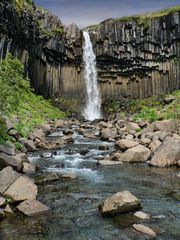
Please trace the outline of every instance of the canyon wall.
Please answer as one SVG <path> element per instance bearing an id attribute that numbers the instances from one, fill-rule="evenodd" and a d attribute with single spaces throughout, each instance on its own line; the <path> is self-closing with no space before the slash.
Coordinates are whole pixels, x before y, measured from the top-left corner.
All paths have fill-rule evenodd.
<path id="1" fill-rule="evenodd" d="M 100 25 L 89 27 L 91 34 L 91 38 L 93 41 L 94 48 L 97 58 L 99 80 L 101 85 L 103 96 L 107 97 L 112 96 L 115 98 L 121 96 L 132 98 L 143 98 L 172 91 L 180 88 L 180 12 L 175 12 L 165 16 L 153 18 L 149 17 L 142 19 L 138 17 L 122 19 L 110 19 L 103 22 Z"/>
<path id="2" fill-rule="evenodd" d="M 103 98 L 119 98 L 123 97 L 132 98 L 142 98 L 163 93 L 172 91 L 180 88 L 180 11 L 176 11 L 167 15 L 161 17 L 141 19 L 140 17 L 136 17 L 118 20 L 119 19 L 110 19 L 103 22 L 99 25 L 88 27 L 97 58 L 98 78 L 101 88 Z M 60 96 L 75 97 L 79 97 L 83 98 L 85 94 L 84 86 L 82 52 L 83 38 L 82 31 L 74 24 L 65 27 L 57 17 L 42 8 L 35 6 L 31 0 L 1 0 L 0 5 L 0 58 L 4 58 L 9 52 L 22 60 L 25 66 L 26 75 L 31 79 L 31 83 L 37 93 L 42 94 L 46 97 L 51 97 L 55 98 Z"/>

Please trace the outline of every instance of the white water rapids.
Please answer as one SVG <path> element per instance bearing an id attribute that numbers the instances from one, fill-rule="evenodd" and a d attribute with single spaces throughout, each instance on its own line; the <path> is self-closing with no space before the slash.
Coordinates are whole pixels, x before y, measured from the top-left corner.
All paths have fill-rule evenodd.
<path id="1" fill-rule="evenodd" d="M 101 97 L 100 90 L 98 84 L 97 78 L 96 61 L 96 57 L 93 51 L 93 47 L 90 38 L 89 33 L 84 31 L 83 34 L 85 42 L 84 41 L 83 52 L 83 58 L 85 66 L 84 73 L 85 82 L 86 88 L 86 104 L 83 113 L 84 117 L 88 120 L 93 121 L 94 119 L 98 119 L 101 118 Z"/>

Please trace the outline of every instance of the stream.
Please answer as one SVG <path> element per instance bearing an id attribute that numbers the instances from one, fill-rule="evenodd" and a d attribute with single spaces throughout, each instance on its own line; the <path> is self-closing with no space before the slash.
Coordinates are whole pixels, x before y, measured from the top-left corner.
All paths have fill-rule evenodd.
<path id="1" fill-rule="evenodd" d="M 58 150 L 51 153 L 41 152 L 29 153 L 29 160 L 37 165 L 39 170 L 34 177 L 39 189 L 38 199 L 51 208 L 48 214 L 29 218 L 21 215 L 8 218 L 0 222 L 0 239 L 5 240 L 110 240 L 141 240 L 150 239 L 149 237 L 135 231 L 132 227 L 132 223 L 141 222 L 156 231 L 158 240 L 176 240 L 180 239 L 180 206 L 176 196 L 179 192 L 179 179 L 176 175 L 178 171 L 177 168 L 162 169 L 153 167 L 143 164 L 132 165 L 126 164 L 111 166 L 97 166 L 97 160 L 109 155 L 114 149 L 114 144 L 100 141 L 98 137 L 94 139 L 89 139 L 84 137 L 78 133 L 78 126 L 72 126 L 74 132 L 73 136 L 74 142 L 69 144 Z M 123 190 L 127 190 L 139 198 L 143 207 L 142 211 L 147 213 L 151 216 L 150 220 L 140 221 L 137 218 L 127 214 L 110 217 L 102 217 L 98 210 L 98 205 L 106 198 L 114 194 Z M 59 175 L 70 173 L 74 173 L 79 177 L 76 179 L 63 179 L 60 177 L 57 181 L 43 183 L 43 177 L 52 173 Z M 48 138 L 62 138 L 62 131 L 51 134 Z M 99 146 L 106 145 L 108 150 L 99 150 Z M 82 156 L 82 149 L 87 151 Z M 91 128 L 87 130 L 91 133 Z"/>

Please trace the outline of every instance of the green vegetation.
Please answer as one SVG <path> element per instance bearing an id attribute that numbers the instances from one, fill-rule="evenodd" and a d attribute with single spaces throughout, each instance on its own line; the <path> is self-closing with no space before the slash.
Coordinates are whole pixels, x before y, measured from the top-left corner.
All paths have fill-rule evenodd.
<path id="1" fill-rule="evenodd" d="M 17 12 L 20 12 L 24 10 L 24 8 L 26 8 L 31 11 L 33 10 L 33 8 L 34 4 L 32 0 L 15 0 L 15 4 Z"/>
<path id="2" fill-rule="evenodd" d="M 56 103 L 56 104 L 58 107 L 60 109 L 65 112 L 68 117 L 70 117 L 74 114 L 79 115 L 80 112 L 81 102 L 79 98 L 76 98 L 60 97 Z"/>
<path id="3" fill-rule="evenodd" d="M 41 96 L 36 96 L 30 86 L 29 80 L 23 77 L 24 73 L 23 66 L 20 60 L 13 58 L 10 54 L 6 59 L 1 61 L 0 66 L 0 121 L 0 143 L 10 140 L 6 130 L 6 124 L 5 119 L 17 119 L 15 126 L 15 128 L 19 133 L 23 137 L 27 137 L 34 127 L 47 121 L 50 120 L 62 118 L 64 117 L 64 113 L 63 113 L 53 106 L 51 100 L 46 100 Z M 20 148 L 19 144 L 16 148 Z"/>
<path id="4" fill-rule="evenodd" d="M 156 12 L 152 12 L 141 15 L 127 16 L 115 19 L 117 20 L 115 21 L 125 22 L 132 21 L 136 21 L 139 26 L 143 26 L 145 28 L 149 28 L 151 23 L 151 21 L 152 19 L 162 17 L 175 12 L 180 11 L 180 5 L 177 5 L 177 6 L 161 10 Z"/>

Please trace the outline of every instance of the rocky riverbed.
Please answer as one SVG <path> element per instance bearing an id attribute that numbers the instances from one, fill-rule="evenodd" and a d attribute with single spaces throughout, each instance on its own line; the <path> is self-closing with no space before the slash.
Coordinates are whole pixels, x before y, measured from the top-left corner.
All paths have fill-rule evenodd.
<path id="1" fill-rule="evenodd" d="M 89 122 L 84 122 L 77 120 L 61 120 L 40 126 L 27 139 L 17 139 L 22 143 L 23 149 L 17 151 L 12 143 L 5 146 L 0 145 L 0 188 L 1 196 L 0 201 L 1 215 L 0 238 L 5 239 L 86 239 L 153 239 L 157 234 L 157 239 L 176 239 L 180 237 L 178 229 L 179 223 L 178 211 L 179 197 L 179 180 L 180 140 L 179 124 L 173 120 L 158 121 L 153 123 L 143 122 L 135 122 L 131 119 L 121 120 L 112 117 L 112 119 Z M 101 217 L 103 203 L 110 202 L 116 207 L 111 210 L 111 204 L 107 206 L 111 213 Z M 128 203 L 137 198 L 135 206 Z M 10 132 L 18 138 L 18 132 Z M 125 203 L 125 213 L 121 210 Z M 32 216 L 29 218 L 23 215 Z"/>

